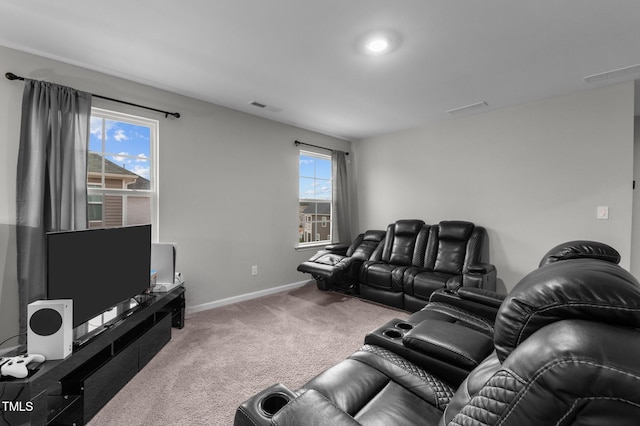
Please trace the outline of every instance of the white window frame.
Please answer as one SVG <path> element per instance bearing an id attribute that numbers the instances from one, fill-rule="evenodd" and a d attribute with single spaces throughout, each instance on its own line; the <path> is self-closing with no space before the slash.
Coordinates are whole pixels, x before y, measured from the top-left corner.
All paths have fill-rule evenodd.
<path id="1" fill-rule="evenodd" d="M 143 126 L 150 128 L 150 152 L 148 160 L 150 163 L 150 187 L 148 190 L 142 189 L 131 189 L 99 188 L 88 186 L 87 191 L 88 195 L 100 195 L 105 196 L 114 195 L 123 197 L 123 206 L 126 206 L 127 197 L 132 196 L 146 196 L 150 197 L 150 220 L 152 227 L 152 241 L 158 241 L 159 210 L 158 171 L 159 131 L 159 121 L 152 119 L 95 107 L 91 107 L 91 117 L 98 117 L 103 119 L 123 122 Z M 103 132 L 102 142 L 104 151 L 105 136 Z M 105 216 L 103 211 L 103 221 Z"/>
<path id="2" fill-rule="evenodd" d="M 299 223 L 310 224 L 311 226 L 311 235 L 313 235 L 313 226 L 315 222 L 316 227 L 326 227 L 327 222 L 329 226 L 328 240 L 317 240 L 306 242 L 297 242 L 296 247 L 302 249 L 328 245 L 332 243 L 331 239 L 333 228 L 333 201 L 332 196 L 328 199 L 330 200 L 324 199 L 298 198 L 298 209 L 301 202 L 315 202 L 328 203 L 330 208 L 329 210 L 331 219 L 327 220 L 326 217 L 318 221 L 313 221 L 309 215 L 304 222 L 299 219 Z M 328 160 L 332 166 L 333 161 L 331 155 L 324 154 L 312 151 L 301 149 L 298 154 L 298 165 L 301 155 L 309 156 L 319 158 L 323 160 Z M 301 176 L 299 166 L 298 169 L 298 183 Z M 333 176 L 330 175 L 331 186 L 333 187 Z M 314 237 L 319 238 L 319 232 Z M 300 191 L 300 188 L 298 188 L 298 195 Z"/>
<path id="3" fill-rule="evenodd" d="M 95 184 L 88 184 L 87 205 L 88 211 L 89 213 L 89 206 L 92 205 L 98 205 L 100 206 L 101 214 L 102 218 L 101 218 L 100 222 L 101 224 L 104 220 L 104 199 L 102 194 L 97 194 L 94 192 L 90 192 L 89 189 L 95 189 L 99 187 Z M 101 197 L 101 201 L 100 202 L 94 201 L 90 201 L 90 196 L 92 195 L 97 195 Z"/>

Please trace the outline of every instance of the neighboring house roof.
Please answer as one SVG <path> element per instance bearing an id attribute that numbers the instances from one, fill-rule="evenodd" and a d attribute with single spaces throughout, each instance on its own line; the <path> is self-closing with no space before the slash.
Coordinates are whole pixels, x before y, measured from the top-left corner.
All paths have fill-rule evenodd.
<path id="1" fill-rule="evenodd" d="M 137 175 L 139 177 L 138 178 L 134 183 L 129 185 L 129 189 L 150 189 L 150 181 L 147 179 L 141 176 Z"/>
<path id="2" fill-rule="evenodd" d="M 136 178 L 135 182 L 129 185 L 129 189 L 150 189 L 150 181 L 147 179 L 105 158 L 104 165 L 104 173 L 110 175 L 122 175 L 123 177 Z M 103 157 L 99 154 L 91 152 L 88 153 L 87 165 L 88 173 L 102 174 L 102 161 Z"/>
<path id="3" fill-rule="evenodd" d="M 92 173 L 91 172 L 100 174 L 102 171 L 102 158 L 103 158 L 100 154 L 89 152 L 88 156 L 88 160 L 87 164 L 88 172 Z M 124 168 L 105 158 L 105 174 L 111 174 L 132 176 L 137 176 L 136 174 Z"/>
<path id="4" fill-rule="evenodd" d="M 311 202 L 304 208 L 303 213 L 306 214 L 316 214 L 329 215 L 331 212 L 331 208 L 330 203 L 326 202 L 327 203 L 319 203 Z M 317 205 L 317 210 L 315 209 Z"/>

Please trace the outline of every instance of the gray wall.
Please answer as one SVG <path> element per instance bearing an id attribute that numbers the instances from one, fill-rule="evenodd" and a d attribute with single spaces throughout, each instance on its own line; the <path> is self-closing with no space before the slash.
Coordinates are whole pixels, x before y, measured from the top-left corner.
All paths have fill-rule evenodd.
<path id="1" fill-rule="evenodd" d="M 607 242 L 620 250 L 625 268 L 630 266 L 633 150 L 633 83 L 623 83 L 494 112 L 465 117 L 353 143 L 353 202 L 354 232 L 382 228 L 398 218 L 421 218 L 430 223 L 446 219 L 471 220 L 489 229 L 492 262 L 497 265 L 502 289 L 509 289 L 525 274 L 536 266 L 539 258 L 550 247 L 566 240 L 588 238 Z M 96 106 L 160 119 L 160 240 L 178 242 L 178 267 L 187 279 L 189 307 L 206 306 L 219 300 L 305 280 L 294 268 L 313 251 L 294 251 L 297 234 L 297 150 L 293 145 L 294 139 L 348 151 L 348 142 L 249 115 L 60 62 L 0 47 L 0 60 L 6 71 L 182 113 L 178 121 L 113 103 L 95 101 Z M 15 168 L 17 160 L 22 83 L 0 79 L 0 228 L 0 337 L 8 336 L 17 329 L 17 296 L 15 270 Z M 609 221 L 595 219 L 596 206 L 610 206 Z M 259 265 L 259 276 L 251 276 L 250 265 Z"/>
<path id="2" fill-rule="evenodd" d="M 636 185 L 636 190 L 634 191 L 633 204 L 632 233 L 632 242 L 630 268 L 631 273 L 636 277 L 640 276 L 640 116 L 636 116 L 634 122 L 634 172 L 633 174 Z M 640 83 L 636 81 L 636 86 Z M 636 103 L 639 101 L 636 98 Z"/>
<path id="3" fill-rule="evenodd" d="M 349 151 L 349 142 L 260 118 L 56 61 L 0 47 L 0 61 L 4 66 L 3 72 L 10 71 L 23 76 L 50 81 L 99 94 L 182 113 L 181 119 L 165 119 L 162 115 L 95 99 L 95 106 L 158 119 L 160 123 L 159 176 L 160 230 L 159 241 L 178 242 L 178 270 L 182 271 L 187 281 L 187 305 L 193 307 L 235 296 L 307 280 L 308 276 L 296 272 L 296 266 L 311 255 L 309 251 L 296 251 L 294 247 L 297 241 L 298 150 L 293 143 L 296 139 L 309 143 Z M 15 180 L 23 83 L 0 79 L 0 194 L 0 273 L 0 340 L 17 332 L 17 304 L 15 242 Z M 251 265 L 258 265 L 260 274 L 251 277 Z"/>
<path id="4" fill-rule="evenodd" d="M 489 233 L 491 261 L 497 266 L 502 289 L 510 289 L 527 273 L 536 267 L 541 256 L 554 245 L 574 239 L 596 239 L 610 244 L 621 252 L 623 266 L 629 269 L 631 240 L 634 98 L 633 82 L 595 89 L 493 112 L 445 121 L 418 129 L 354 142 L 357 174 L 359 229 L 380 228 L 399 218 L 420 218 L 429 223 L 450 219 L 468 220 L 487 227 Z M 609 206 L 610 220 L 596 220 L 596 206 Z"/>

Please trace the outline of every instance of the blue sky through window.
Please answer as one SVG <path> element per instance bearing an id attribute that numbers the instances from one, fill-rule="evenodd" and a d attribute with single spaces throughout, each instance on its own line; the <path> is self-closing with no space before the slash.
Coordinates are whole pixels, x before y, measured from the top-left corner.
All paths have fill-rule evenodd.
<path id="1" fill-rule="evenodd" d="M 310 155 L 300 154 L 299 192 L 299 199 L 331 199 L 331 160 L 327 158 L 323 158 Z"/>
<path id="2" fill-rule="evenodd" d="M 149 127 L 96 117 L 92 116 L 90 126 L 89 151 L 100 153 L 104 153 L 105 158 L 130 171 L 146 178 L 150 178 L 150 144 L 151 131 Z"/>

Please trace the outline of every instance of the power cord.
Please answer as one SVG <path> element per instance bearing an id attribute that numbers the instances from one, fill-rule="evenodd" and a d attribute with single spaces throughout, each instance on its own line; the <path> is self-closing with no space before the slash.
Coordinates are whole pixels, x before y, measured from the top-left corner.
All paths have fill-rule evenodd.
<path id="1" fill-rule="evenodd" d="M 5 343 L 14 338 L 22 336 L 28 334 L 26 333 L 21 333 L 16 335 L 15 335 L 8 338 L 1 342 L 0 341 L 0 346 Z"/>

